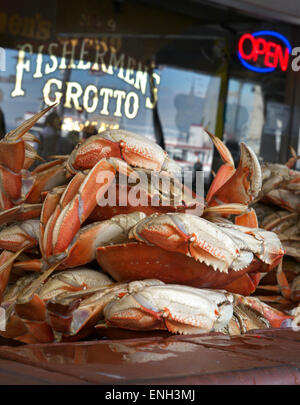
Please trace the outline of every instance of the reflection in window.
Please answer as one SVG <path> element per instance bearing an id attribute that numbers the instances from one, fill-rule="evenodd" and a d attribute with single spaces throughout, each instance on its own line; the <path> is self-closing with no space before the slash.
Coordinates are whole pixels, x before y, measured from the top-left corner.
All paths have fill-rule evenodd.
<path id="1" fill-rule="evenodd" d="M 22 51 L 12 50 L 7 50 L 7 69 L 0 77 L 0 88 L 2 92 L 2 107 L 7 120 L 7 130 L 11 130 L 34 113 L 55 102 L 59 102 L 56 110 L 61 119 L 61 135 L 66 137 L 69 132 L 82 132 L 85 127 L 95 127 L 97 133 L 107 128 L 121 128 L 153 137 L 152 111 L 153 106 L 151 101 L 149 76 L 148 72 L 125 68 L 119 65 L 113 66 L 107 65 L 106 72 L 99 68 L 97 70 L 84 67 L 82 60 L 72 59 L 72 69 L 68 65 L 68 61 L 62 62 L 62 58 L 58 56 L 33 53 L 31 45 L 27 43 Z M 46 117 L 43 117 L 33 129 L 39 133 Z M 155 84 L 159 87 L 159 78 L 157 74 Z"/>
<path id="2" fill-rule="evenodd" d="M 194 165 L 198 159 L 202 164 L 207 180 L 211 169 L 212 157 L 212 144 L 208 136 L 203 132 L 202 128 L 206 128 L 213 133 L 215 132 L 217 110 L 220 87 L 220 78 L 209 75 L 167 67 L 161 67 L 158 71 L 161 78 L 158 95 L 158 108 L 165 138 L 166 147 L 169 154 L 174 159 L 186 170 L 192 170 Z"/>
<path id="3" fill-rule="evenodd" d="M 245 142 L 252 148 L 257 155 L 259 155 L 260 149 L 260 140 L 264 123 L 264 107 L 261 86 L 259 85 L 233 79 L 229 79 L 224 128 L 224 141 L 230 141 Z"/>
<path id="4" fill-rule="evenodd" d="M 59 102 L 56 111 L 60 119 L 59 137 L 65 138 L 69 137 L 72 144 L 80 138 L 102 131 L 107 128 L 119 128 L 142 134 L 154 139 L 153 114 L 153 100 L 151 96 L 149 74 L 146 70 L 127 69 L 119 64 L 106 66 L 104 71 L 101 66 L 97 69 L 88 68 L 83 60 L 72 59 L 72 66 L 60 56 L 33 53 L 30 43 L 23 53 L 17 50 L 7 50 L 7 69 L 1 77 L 1 89 L 3 94 L 2 107 L 7 120 L 7 130 L 11 130 L 34 113 L 54 102 Z M 205 171 L 209 174 L 212 160 L 212 143 L 204 132 L 203 127 L 215 133 L 218 102 L 220 89 L 220 78 L 206 74 L 162 66 L 155 69 L 154 82 L 158 96 L 158 109 L 163 129 L 167 150 L 173 158 L 179 162 L 183 168 L 191 170 L 197 160 L 201 162 Z M 45 123 L 49 123 L 44 116 L 33 129 L 35 135 L 42 137 Z M 60 141 L 56 153 L 67 153 L 69 146 Z M 48 121 L 55 122 L 55 131 L 57 131 L 57 116 Z M 90 132 L 84 132 L 88 128 Z"/>

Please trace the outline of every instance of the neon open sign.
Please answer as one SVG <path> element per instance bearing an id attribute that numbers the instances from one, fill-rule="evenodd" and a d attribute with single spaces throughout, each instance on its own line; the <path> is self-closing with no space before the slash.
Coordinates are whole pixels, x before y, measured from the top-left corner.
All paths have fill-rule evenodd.
<path id="1" fill-rule="evenodd" d="M 247 33 L 241 36 L 238 45 L 238 56 L 241 62 L 246 68 L 256 72 L 265 73 L 274 71 L 277 68 L 283 71 L 287 71 L 288 62 L 292 49 L 288 40 L 282 35 L 276 32 L 264 30 L 265 31 L 259 31 L 251 34 Z M 260 66 L 255 66 L 259 63 Z M 273 42 L 275 38 L 276 42 Z"/>

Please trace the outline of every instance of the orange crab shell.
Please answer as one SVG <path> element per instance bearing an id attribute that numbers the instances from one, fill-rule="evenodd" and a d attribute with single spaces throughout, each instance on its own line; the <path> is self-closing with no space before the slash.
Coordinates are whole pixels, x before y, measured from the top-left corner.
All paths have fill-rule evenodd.
<path id="1" fill-rule="evenodd" d="M 212 266 L 197 262 L 193 258 L 178 252 L 167 251 L 157 246 L 149 245 L 139 242 L 130 242 L 130 243 L 106 246 L 97 248 L 96 258 L 101 268 L 112 276 L 116 281 L 151 279 L 158 279 L 167 283 L 181 283 L 190 286 L 208 288 L 221 288 L 233 281 L 238 279 L 251 270 L 254 264 L 238 271 L 229 268 L 227 273 L 214 270 Z"/>

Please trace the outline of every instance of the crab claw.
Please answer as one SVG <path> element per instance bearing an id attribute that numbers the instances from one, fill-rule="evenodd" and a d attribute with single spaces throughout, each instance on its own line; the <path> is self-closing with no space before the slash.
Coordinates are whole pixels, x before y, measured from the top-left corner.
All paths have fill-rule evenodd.
<path id="1" fill-rule="evenodd" d="M 254 228 L 237 225 L 232 224 L 228 222 L 219 221 L 218 223 L 221 228 L 226 232 L 227 232 L 233 237 L 237 236 L 238 231 L 239 232 L 245 235 L 240 237 L 245 241 L 247 245 L 250 249 L 261 262 L 265 264 L 266 271 L 270 271 L 279 264 L 282 259 L 284 252 L 281 242 L 277 235 L 273 232 L 267 231 L 263 229 L 258 228 Z"/>
<path id="2" fill-rule="evenodd" d="M 75 173 L 79 170 L 91 169 L 100 159 L 113 157 L 122 159 L 132 166 L 157 171 L 167 171 L 171 173 L 180 173 L 181 169 L 173 160 L 169 158 L 166 152 L 158 145 L 146 137 L 130 132 L 122 130 L 108 130 L 96 135 L 90 137 L 73 151 L 68 159 L 67 166 L 71 173 Z"/>
<path id="3" fill-rule="evenodd" d="M 247 204 L 250 202 L 257 196 L 261 189 L 262 185 L 262 177 L 260 164 L 255 154 L 250 147 L 243 143 L 240 144 L 241 154 L 239 165 L 236 171 L 234 168 L 232 158 L 229 151 L 221 141 L 211 134 L 209 134 L 215 145 L 219 151 L 223 160 L 225 161 L 225 165 L 221 166 L 211 186 L 207 196 L 207 202 L 209 206 L 218 205 L 228 203 L 236 203 Z"/>
<path id="4" fill-rule="evenodd" d="M 216 270 L 227 272 L 228 268 L 239 253 L 238 247 L 232 239 L 228 235 L 223 233 L 216 225 L 202 218 L 187 214 L 167 214 L 158 216 L 154 214 L 140 222 L 129 231 L 129 238 L 133 238 L 142 242 L 146 241 L 167 250 L 181 253 L 192 256 L 196 261 L 203 262 L 207 265 L 212 267 Z"/>
<path id="5" fill-rule="evenodd" d="M 38 155 L 36 151 L 31 145 L 26 142 L 25 143 L 25 159 L 23 168 L 25 169 L 29 169 L 32 164 L 36 161 L 44 161 L 44 159 Z M 23 140 L 25 140 L 25 134 L 23 137 Z M 34 139 L 36 139 L 35 137 Z"/>
<path id="6" fill-rule="evenodd" d="M 97 247 L 97 260 L 102 269 L 107 272 L 117 281 L 132 280 L 151 278 L 159 279 L 167 283 L 183 284 L 197 287 L 214 288 L 225 288 L 232 281 L 240 279 L 243 292 L 252 293 L 257 285 L 257 281 L 255 277 L 251 280 L 241 279 L 246 273 L 268 272 L 282 259 L 283 252 L 279 238 L 273 232 L 267 233 L 263 230 L 243 227 L 221 220 L 217 224 L 191 214 L 171 213 L 159 215 L 154 214 L 142 220 L 130 229 L 128 237 L 132 242 Z M 235 292 L 239 291 L 235 284 Z"/>
<path id="7" fill-rule="evenodd" d="M 1 304 L 3 294 L 7 286 L 10 275 L 12 269 L 13 263 L 10 259 L 15 257 L 15 255 L 11 252 L 5 250 L 1 252 L 0 259 L 0 263 L 1 267 L 0 274 L 0 302 Z"/>
<path id="8" fill-rule="evenodd" d="M 142 286 L 138 291 L 133 291 L 119 299 L 115 299 L 106 305 L 103 312 L 106 324 L 110 326 L 134 330 L 168 330 L 169 332 L 182 334 L 203 333 L 221 329 L 228 323 L 232 316 L 233 312 L 232 302 L 233 300 L 232 296 L 228 293 L 203 289 L 198 289 L 191 287 L 179 285 L 161 285 Z"/>

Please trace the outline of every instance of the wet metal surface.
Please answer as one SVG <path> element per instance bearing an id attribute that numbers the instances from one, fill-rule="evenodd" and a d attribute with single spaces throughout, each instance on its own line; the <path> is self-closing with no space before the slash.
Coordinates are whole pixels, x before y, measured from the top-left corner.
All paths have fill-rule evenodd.
<path id="1" fill-rule="evenodd" d="M 255 331 L 242 336 L 230 337 L 219 334 L 176 336 L 163 335 L 125 339 L 115 339 L 70 343 L 26 345 L 12 347 L 2 343 L 0 347 L 0 359 L 4 359 L 10 364 L 29 367 L 33 369 L 33 374 L 38 369 L 50 372 L 52 377 L 61 381 L 65 378 L 67 384 L 77 383 L 108 384 L 258 384 L 300 384 L 300 332 L 296 332 L 290 329 L 273 329 L 271 330 Z M 0 361 L 0 383 L 3 383 L 1 379 L 1 360 Z"/>

